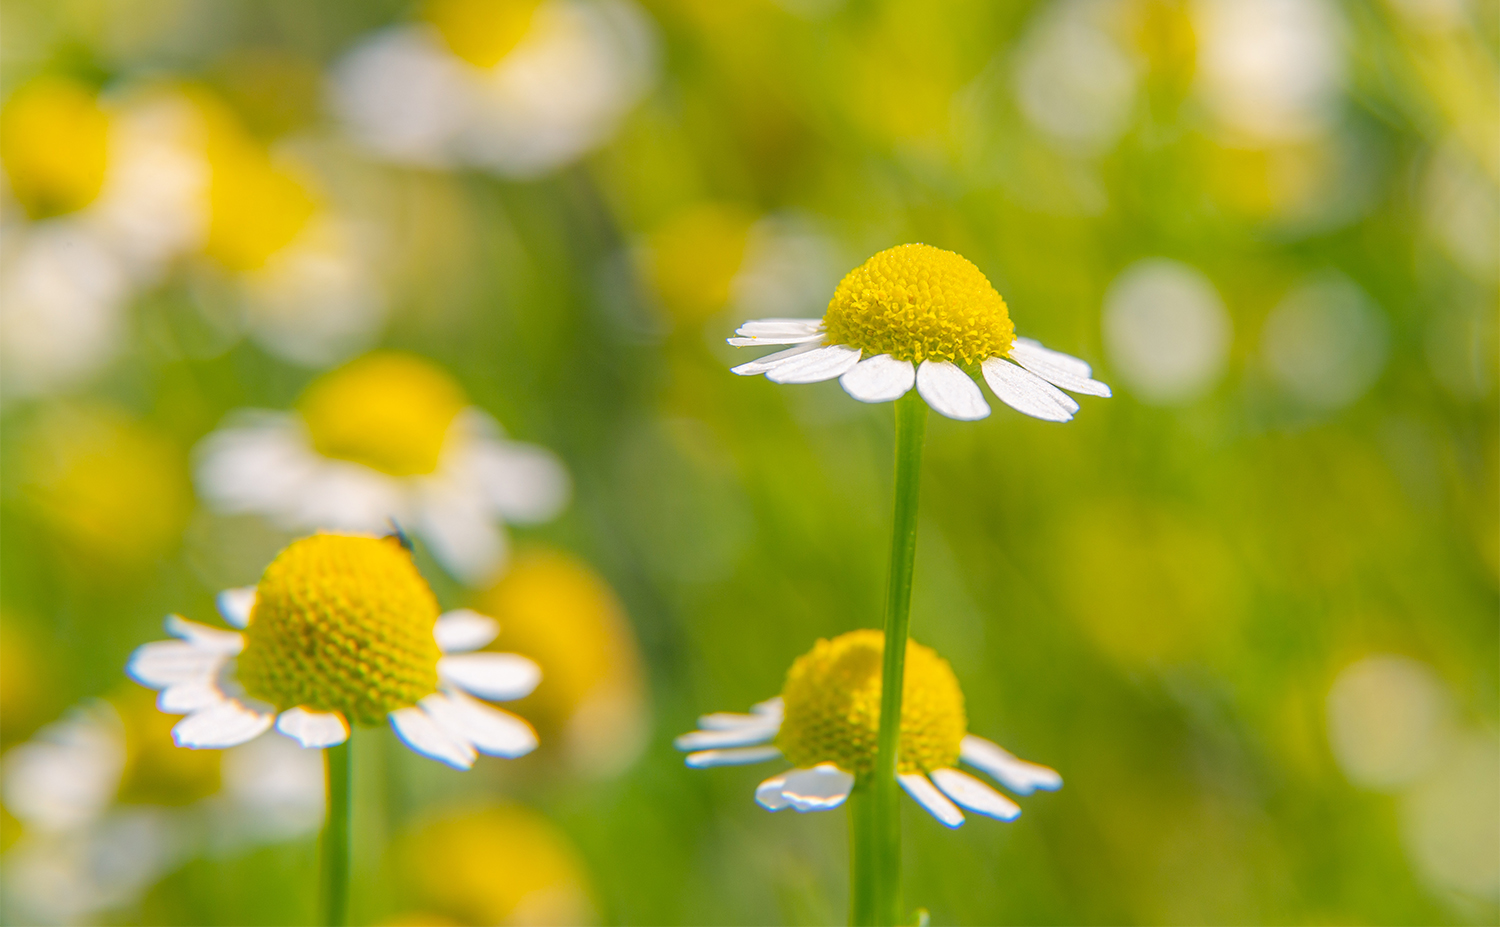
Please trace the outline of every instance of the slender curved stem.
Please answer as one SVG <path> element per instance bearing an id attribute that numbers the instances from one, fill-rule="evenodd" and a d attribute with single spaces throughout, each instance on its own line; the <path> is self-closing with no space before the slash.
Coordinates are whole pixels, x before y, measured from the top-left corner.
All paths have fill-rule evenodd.
<path id="1" fill-rule="evenodd" d="M 327 812 L 322 838 L 322 923 L 330 927 L 344 927 L 348 922 L 351 832 L 352 758 L 351 746 L 353 731 L 344 743 L 324 749 L 327 791 Z"/>
<path id="2" fill-rule="evenodd" d="M 912 582 L 916 542 L 919 478 L 928 406 L 914 390 L 895 402 L 896 433 L 894 518 L 885 624 L 880 717 L 875 768 L 858 783 L 851 797 L 851 833 L 853 837 L 851 922 L 859 927 L 874 925 L 892 926 L 901 923 L 901 846 L 899 788 L 896 778 Z"/>

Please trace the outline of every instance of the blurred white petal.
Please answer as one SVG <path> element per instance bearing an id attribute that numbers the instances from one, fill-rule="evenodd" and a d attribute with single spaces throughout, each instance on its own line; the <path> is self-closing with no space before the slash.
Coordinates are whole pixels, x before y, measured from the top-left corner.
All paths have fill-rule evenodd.
<path id="1" fill-rule="evenodd" d="M 695 751 L 719 748 L 747 746 L 766 742 L 774 738 L 779 730 L 779 724 L 762 724 L 756 725 L 747 725 L 729 729 L 696 731 L 676 737 L 673 744 L 679 751 Z"/>
<path id="2" fill-rule="evenodd" d="M 240 653 L 243 649 L 245 642 L 243 635 L 234 631 L 227 631 L 187 620 L 178 614 L 168 615 L 164 622 L 165 631 L 173 636 L 183 640 L 202 651 L 230 656 Z"/>
<path id="3" fill-rule="evenodd" d="M 461 740 L 441 726 L 420 707 L 413 706 L 392 712 L 388 715 L 391 726 L 399 738 L 413 751 L 444 763 L 453 768 L 462 770 L 471 768 L 477 755 L 471 743 L 467 739 Z"/>
<path id="4" fill-rule="evenodd" d="M 479 697 L 497 701 L 507 701 L 521 698 L 531 693 L 541 680 L 541 669 L 532 660 L 516 654 L 485 652 L 442 656 L 437 663 L 438 676 L 445 681 Z"/>
<path id="5" fill-rule="evenodd" d="M 438 692 L 423 698 L 418 705 L 456 740 L 468 740 L 479 752 L 489 755 L 508 758 L 520 757 L 534 750 L 538 744 L 536 732 L 526 721 L 514 715 L 455 692 Z"/>
<path id="6" fill-rule="evenodd" d="M 755 794 L 755 801 L 763 807 L 770 811 L 778 811 L 790 806 L 790 802 L 783 794 L 783 788 L 786 783 L 787 774 L 781 774 L 767 779 L 758 785 Z"/>
<path id="7" fill-rule="evenodd" d="M 990 741 L 975 735 L 966 735 L 961 743 L 961 760 L 989 774 L 1007 788 L 1018 795 L 1027 795 L 1036 790 L 1053 791 L 1062 787 L 1063 781 L 1058 773 L 1048 767 L 1022 760 Z"/>
<path id="8" fill-rule="evenodd" d="M 217 608 L 226 622 L 236 628 L 242 629 L 248 626 L 250 618 L 256 599 L 256 585 L 224 589 L 216 597 Z"/>
<path id="9" fill-rule="evenodd" d="M 1057 386 L 1074 392 L 1103 397 L 1109 397 L 1113 394 L 1107 385 L 1092 378 L 1089 365 L 1077 358 L 1048 349 L 1029 339 L 1018 338 L 1010 349 L 1009 358 L 1028 370 Z"/>
<path id="10" fill-rule="evenodd" d="M 910 361 L 897 360 L 887 353 L 864 359 L 841 376 L 840 383 L 848 394 L 859 401 L 873 403 L 889 401 L 899 398 L 912 388 L 916 377 L 915 368 Z"/>
<path id="11" fill-rule="evenodd" d="M 271 727 L 275 719 L 275 712 L 267 706 L 253 708 L 238 700 L 227 699 L 190 715 L 177 723 L 171 731 L 177 746 L 198 749 L 220 749 L 244 743 L 258 736 Z"/>
<path id="12" fill-rule="evenodd" d="M 1004 821 L 1012 821 L 1020 815 L 1021 810 L 1018 805 L 983 782 L 958 770 L 949 767 L 931 771 L 931 779 L 948 797 L 969 810 Z"/>
<path id="13" fill-rule="evenodd" d="M 302 707 L 297 707 L 282 712 L 277 718 L 275 726 L 279 732 L 295 741 L 305 748 L 325 748 L 343 743 L 349 737 L 349 728 L 342 715 L 336 712 L 314 712 Z"/>
<path id="14" fill-rule="evenodd" d="M 686 758 L 686 765 L 693 768 L 705 768 L 717 766 L 753 764 L 776 758 L 781 755 L 781 751 L 774 746 L 733 748 L 707 750 L 691 753 Z"/>
<path id="15" fill-rule="evenodd" d="M 781 364 L 799 356 L 814 351 L 820 347 L 820 342 L 809 342 L 767 355 L 750 362 L 733 367 L 730 372 L 744 376 L 761 374 Z"/>
<path id="16" fill-rule="evenodd" d="M 798 769 L 786 774 L 781 794 L 792 807 L 799 812 L 829 810 L 842 804 L 847 798 L 854 785 L 854 776 L 840 770 L 832 764 L 824 763 L 810 769 Z"/>
<path id="17" fill-rule="evenodd" d="M 467 608 L 448 611 L 439 616 L 434 627 L 434 636 L 441 652 L 451 654 L 476 650 L 493 641 L 500 631 L 498 622 L 494 619 Z"/>
<path id="18" fill-rule="evenodd" d="M 963 823 L 964 819 L 962 814 L 956 806 L 933 785 L 924 774 L 903 774 L 897 776 L 899 784 L 913 799 L 941 823 L 950 828 L 956 828 Z"/>
<path id="19" fill-rule="evenodd" d="M 802 355 L 783 361 L 765 372 L 767 379 L 780 384 L 804 384 L 820 382 L 840 377 L 860 360 L 860 350 L 843 345 L 826 345 Z"/>

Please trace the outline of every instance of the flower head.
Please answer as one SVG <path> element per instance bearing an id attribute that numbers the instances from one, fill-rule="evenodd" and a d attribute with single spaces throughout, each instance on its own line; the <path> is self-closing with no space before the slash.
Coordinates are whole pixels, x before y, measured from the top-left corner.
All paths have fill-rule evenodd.
<path id="1" fill-rule="evenodd" d="M 290 529 L 331 528 L 370 532 L 383 530 L 393 517 L 428 544 L 439 561 L 460 579 L 476 584 L 492 579 L 506 559 L 506 539 L 494 520 L 521 523 L 549 520 L 564 505 L 569 491 L 566 471 L 551 453 L 534 445 L 504 440 L 492 418 L 470 405 L 460 385 L 443 369 L 415 355 L 383 350 L 363 356 L 313 381 L 290 413 L 245 410 L 207 438 L 199 447 L 198 487 L 211 504 L 225 513 L 259 513 Z"/>
<path id="2" fill-rule="evenodd" d="M 486 645 L 499 631 L 494 620 L 465 609 L 441 614 L 431 591 L 396 538 L 321 533 L 292 543 L 270 564 L 258 586 L 227 590 L 218 599 L 224 619 L 245 633 L 221 630 L 170 615 L 166 629 L 179 640 L 145 644 L 132 655 L 127 670 L 136 681 L 161 692 L 157 706 L 166 713 L 188 715 L 172 729 L 178 746 L 219 749 L 251 740 L 273 726 L 305 747 L 326 747 L 344 742 L 351 723 L 374 724 L 386 717 L 400 738 L 415 751 L 458 768 L 469 768 L 479 753 L 515 758 L 535 748 L 537 736 L 527 722 L 475 699 L 512 700 L 532 692 L 541 676 L 534 662 L 510 653 L 466 653 Z"/>
<path id="3" fill-rule="evenodd" d="M 960 255 L 923 244 L 906 244 L 877 253 L 841 281 L 822 319 L 768 319 L 746 322 L 728 342 L 734 346 L 795 345 L 787 349 L 733 368 L 740 375 L 762 374 L 777 383 L 809 383 L 838 378 L 848 394 L 864 402 L 890 402 L 914 387 L 933 409 L 950 418 L 970 421 L 988 416 L 990 409 L 970 374 L 976 367 L 998 398 L 1019 411 L 1044 420 L 1068 421 L 1080 407 L 1057 387 L 1091 395 L 1110 396 L 1110 387 L 1094 379 L 1088 363 L 1045 348 L 1033 340 L 1016 337 L 1005 302 L 979 269 Z"/>
<path id="4" fill-rule="evenodd" d="M 783 756 L 796 768 L 763 781 L 756 791 L 756 801 L 771 812 L 791 807 L 801 812 L 830 809 L 843 803 L 859 780 L 874 769 L 879 720 L 883 635 L 875 630 L 858 630 L 817 644 L 793 664 L 780 697 L 755 705 L 750 714 L 717 713 L 699 717 L 700 729 L 676 739 L 677 748 L 690 752 L 686 762 L 693 767 L 754 763 Z M 897 775 L 902 788 L 944 825 L 957 828 L 964 820 L 958 806 L 1001 820 L 1014 820 L 1022 811 L 1015 803 L 980 780 L 956 768 L 960 761 L 985 772 L 1017 795 L 1060 788 L 1063 780 L 1050 768 L 1020 760 L 992 742 L 968 733 L 962 693 L 948 663 L 930 649 L 908 640 Z"/>

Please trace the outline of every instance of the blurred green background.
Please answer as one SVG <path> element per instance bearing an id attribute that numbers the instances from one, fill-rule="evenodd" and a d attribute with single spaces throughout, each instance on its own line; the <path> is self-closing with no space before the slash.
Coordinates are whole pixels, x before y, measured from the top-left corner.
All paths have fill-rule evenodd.
<path id="1" fill-rule="evenodd" d="M 941 923 L 1493 924 L 1500 916 L 1500 423 L 1496 361 L 1500 231 L 1500 7 L 1488 0 L 1058 0 L 595 0 L 300 3 L 289 0 L 9 0 L 0 10 L 0 150 L 8 187 L 0 206 L 0 746 L 14 752 L 77 706 L 106 706 L 123 739 L 88 820 L 43 827 L 7 759 L 3 915 L 9 923 L 298 924 L 312 918 L 316 822 L 248 828 L 233 803 L 307 799 L 307 765 L 276 766 L 288 786 L 269 799 L 254 761 L 179 751 L 122 665 L 170 611 L 210 622 L 218 589 L 250 583 L 296 528 L 208 503 L 193 449 L 236 409 L 292 410 L 316 378 L 374 347 L 427 357 L 515 439 L 551 449 L 571 474 L 572 500 L 556 519 L 513 529 L 510 565 L 478 579 L 451 571 L 417 532 L 419 562 L 446 607 L 473 605 L 502 619 L 501 642 L 538 658 L 549 682 L 518 708 L 543 734 L 537 754 L 457 773 L 409 753 L 382 729 L 358 738 L 355 917 L 362 923 L 833 923 L 846 917 L 846 816 L 766 814 L 751 799 L 767 768 L 688 771 L 669 742 L 703 711 L 740 710 L 779 691 L 785 669 L 819 637 L 880 623 L 890 515 L 892 411 L 851 401 L 834 383 L 787 387 L 727 373 L 751 354 L 723 342 L 745 318 L 819 315 L 840 276 L 879 249 L 916 240 L 963 253 L 992 279 L 1022 333 L 1088 360 L 1116 392 L 1059 426 L 1001 407 L 978 424 L 932 418 L 924 479 L 912 635 L 950 659 L 965 690 L 971 730 L 1063 773 L 1064 790 L 1030 797 L 1013 825 L 978 819 L 951 833 L 907 804 L 908 899 Z M 494 97 L 456 112 L 453 87 L 498 73 Z"/>

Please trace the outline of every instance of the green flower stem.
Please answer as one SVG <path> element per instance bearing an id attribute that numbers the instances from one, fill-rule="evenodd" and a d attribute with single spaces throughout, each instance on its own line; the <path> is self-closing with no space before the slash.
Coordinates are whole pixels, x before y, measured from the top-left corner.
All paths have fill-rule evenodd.
<path id="1" fill-rule="evenodd" d="M 913 389 L 895 403 L 896 434 L 894 519 L 885 624 L 880 717 L 875 768 L 851 793 L 852 879 L 851 922 L 859 927 L 878 925 L 893 927 L 901 922 L 900 788 L 896 779 L 906 651 L 909 629 L 911 591 L 916 543 L 919 478 L 927 411 L 926 402 Z"/>
<path id="2" fill-rule="evenodd" d="M 324 749 L 327 791 L 327 811 L 322 840 L 322 881 L 323 923 L 329 927 L 344 927 L 348 922 L 351 833 L 352 758 L 351 747 L 353 730 L 343 744 Z"/>

